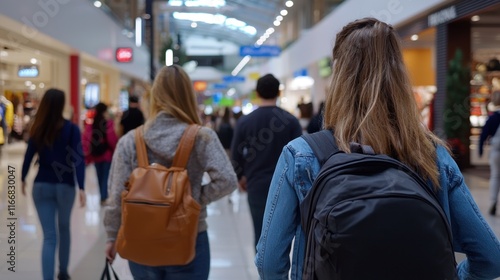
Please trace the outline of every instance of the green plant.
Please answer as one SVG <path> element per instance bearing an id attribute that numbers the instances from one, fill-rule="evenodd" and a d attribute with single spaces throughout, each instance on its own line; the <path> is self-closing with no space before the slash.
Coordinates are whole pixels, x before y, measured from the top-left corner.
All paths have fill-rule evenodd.
<path id="1" fill-rule="evenodd" d="M 463 52 L 458 48 L 455 53 L 454 58 L 450 60 L 447 75 L 446 88 L 447 90 L 444 114 L 444 129 L 447 140 L 450 145 L 452 150 L 456 157 L 457 163 L 462 166 L 468 165 L 468 151 L 470 131 L 470 123 L 469 119 L 470 113 L 470 78 L 469 69 L 463 65 Z"/>

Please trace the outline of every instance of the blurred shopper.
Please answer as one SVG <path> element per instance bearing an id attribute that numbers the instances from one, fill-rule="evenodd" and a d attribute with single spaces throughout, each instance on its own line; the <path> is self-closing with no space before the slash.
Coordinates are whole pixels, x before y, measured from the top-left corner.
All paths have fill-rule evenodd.
<path id="1" fill-rule="evenodd" d="M 333 131 L 339 150 L 350 153 L 350 141 L 371 146 L 377 154 L 386 154 L 401 161 L 419 174 L 435 187 L 439 202 L 451 224 L 454 250 L 465 254 L 466 258 L 457 266 L 459 279 L 493 279 L 500 276 L 500 243 L 479 211 L 461 173 L 443 141 L 422 126 L 406 69 L 403 60 L 398 36 L 391 26 L 372 18 L 366 18 L 349 23 L 337 34 L 333 54 L 333 79 L 325 104 L 324 127 Z M 301 137 L 287 144 L 281 155 L 272 180 L 265 214 L 263 231 L 257 249 L 256 263 L 261 279 L 287 279 L 290 271 L 290 250 L 294 241 L 292 258 L 291 279 L 302 279 L 306 240 L 300 221 L 299 206 L 310 189 L 320 170 L 320 164 L 309 145 Z M 387 263 L 387 271 L 392 270 L 391 263 Z M 359 63 L 367 60 L 371 63 Z"/>
<path id="2" fill-rule="evenodd" d="M 26 179 L 33 157 L 37 154 L 38 172 L 33 184 L 32 196 L 43 231 L 42 270 L 44 280 L 54 280 L 56 246 L 58 247 L 59 267 L 58 279 L 70 279 L 68 272 L 68 267 L 70 251 L 70 219 L 76 193 L 75 184 L 78 182 L 80 207 L 84 207 L 86 202 L 84 189 L 85 167 L 81 145 L 81 139 L 79 127 L 62 117 L 65 103 L 65 93 L 57 89 L 48 89 L 43 97 L 30 131 L 30 136 L 22 168 L 22 194 L 26 194 Z"/>
<path id="3" fill-rule="evenodd" d="M 231 147 L 231 153 L 236 172 L 239 179 L 240 189 L 248 193 L 248 201 L 254 227 L 255 245 L 259 239 L 262 227 L 262 223 L 270 182 L 281 151 L 288 142 L 302 135 L 302 129 L 298 119 L 291 114 L 275 105 L 279 96 L 280 82 L 270 73 L 258 79 L 256 88 L 257 94 L 261 101 L 259 108 L 248 115 L 240 118 L 237 123 L 234 138 Z"/>
<path id="4" fill-rule="evenodd" d="M 309 134 L 320 131 L 322 129 L 323 123 L 323 118 L 324 102 L 321 102 L 320 105 L 318 112 L 311 118 L 309 123 L 307 127 L 307 131 Z"/>
<path id="5" fill-rule="evenodd" d="M 221 198 L 232 192 L 237 186 L 237 179 L 230 162 L 224 152 L 215 132 L 211 129 L 203 127 L 198 132 L 192 152 L 187 165 L 187 169 L 193 198 L 201 205 L 202 209 L 200 214 L 196 244 L 196 255 L 192 262 L 183 266 L 165 266 L 151 267 L 129 261 L 129 266 L 134 279 L 181 279 L 204 280 L 208 279 L 210 264 L 210 253 L 206 217 L 208 204 Z M 161 69 L 156 78 L 151 91 L 145 101 L 152 118 L 147 121 L 144 128 L 144 138 L 147 148 L 149 162 L 155 162 L 164 166 L 168 166 L 172 164 L 179 141 L 184 131 L 189 124 L 201 124 L 197 109 L 196 100 L 191 80 L 180 66 L 172 65 Z M 104 223 L 107 234 L 106 256 L 111 263 L 115 257 L 115 242 L 121 223 L 121 194 L 125 187 L 125 183 L 133 170 L 137 167 L 137 163 L 134 133 L 129 133 L 120 139 L 113 161 L 110 181 L 112 204 L 105 210 Z M 201 186 L 203 172 L 208 172 L 211 181 L 207 185 Z"/>
<path id="6" fill-rule="evenodd" d="M 231 111 L 229 107 L 225 107 L 223 116 L 222 117 L 218 125 L 217 126 L 217 134 L 222 145 L 226 151 L 229 157 L 230 153 L 231 143 L 233 138 L 234 132 L 233 125 L 232 127 L 231 120 Z"/>
<path id="7" fill-rule="evenodd" d="M 498 197 L 500 188 L 500 133 L 497 133 L 500 122 L 500 111 L 498 106 L 500 106 L 500 91 L 494 91 L 492 94 L 492 103 L 496 106 L 496 110 L 493 114 L 489 116 L 481 132 L 479 144 L 479 156 L 482 157 L 484 144 L 488 139 L 490 143 L 489 163 L 490 161 L 490 198 L 491 202 L 489 210 L 489 215 L 496 215 Z"/>
<path id="8" fill-rule="evenodd" d="M 101 102 L 94 106 L 95 115 L 94 115 L 92 124 L 85 125 L 83 137 L 83 149 L 85 156 L 85 160 L 87 164 L 94 163 L 99 187 L 101 205 L 105 205 L 108 197 L 108 181 L 112 157 L 118 140 L 114 127 L 114 123 L 107 113 L 108 108 L 106 104 Z"/>
<path id="9" fill-rule="evenodd" d="M 130 131 L 143 124 L 144 124 L 144 116 L 139 106 L 139 100 L 137 96 L 129 96 L 129 106 L 128 110 L 124 111 L 120 120 L 121 130 L 120 136 L 124 135 Z"/>

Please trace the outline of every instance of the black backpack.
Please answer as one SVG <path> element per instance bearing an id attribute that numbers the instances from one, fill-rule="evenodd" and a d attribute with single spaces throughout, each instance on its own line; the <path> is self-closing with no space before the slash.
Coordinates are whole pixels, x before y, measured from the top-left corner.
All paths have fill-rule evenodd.
<path id="1" fill-rule="evenodd" d="M 337 147 L 331 130 L 324 130 L 316 133 L 302 136 L 312 148 L 322 167 L 309 192 L 300 206 L 302 226 L 306 234 L 307 243 L 304 262 L 303 279 L 346 279 L 350 280 L 367 279 L 399 280 L 404 279 L 432 280 L 457 279 L 455 259 L 450 226 L 433 190 L 422 178 L 402 163 L 385 155 L 375 155 L 371 146 L 351 144 L 351 153 L 345 153 Z"/>

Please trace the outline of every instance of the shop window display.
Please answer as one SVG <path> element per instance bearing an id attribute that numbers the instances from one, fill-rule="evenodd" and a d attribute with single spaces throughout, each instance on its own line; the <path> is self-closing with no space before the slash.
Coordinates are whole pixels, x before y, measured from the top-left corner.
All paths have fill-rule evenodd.
<path id="1" fill-rule="evenodd" d="M 491 93 L 496 90 L 500 90 L 500 65 L 497 59 L 491 59 L 487 62 L 475 62 L 472 69 L 470 87 L 471 91 L 470 100 L 470 112 L 471 134 L 471 163 L 474 165 L 488 165 L 489 150 L 489 146 L 488 142 L 484 147 L 484 154 L 487 156 L 479 157 L 477 149 L 479 142 L 479 136 L 485 123 L 488 118 L 488 116 L 498 109 L 491 102 Z"/>
<path id="2" fill-rule="evenodd" d="M 489 115 L 493 112 L 494 108 L 490 105 L 491 93 L 495 90 L 500 90 L 500 64 L 497 59 L 492 59 L 487 63 L 477 63 L 477 64 L 472 73 L 471 86 L 471 114 L 470 118 L 472 130 L 472 135 L 476 135 L 480 133 L 480 130 L 484 125 Z"/>

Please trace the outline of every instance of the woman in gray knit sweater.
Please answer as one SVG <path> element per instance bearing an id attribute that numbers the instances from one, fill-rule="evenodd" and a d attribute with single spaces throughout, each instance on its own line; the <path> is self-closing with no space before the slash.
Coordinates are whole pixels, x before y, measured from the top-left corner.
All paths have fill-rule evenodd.
<path id="1" fill-rule="evenodd" d="M 208 128 L 202 127 L 197 134 L 194 146 L 187 165 L 188 176 L 191 184 L 193 198 L 202 206 L 198 227 L 198 235 L 196 243 L 196 256 L 192 262 L 183 266 L 166 266 L 154 267 L 146 266 L 129 261 L 129 266 L 134 279 L 187 279 L 204 280 L 208 279 L 210 264 L 210 254 L 206 220 L 207 214 L 206 205 L 231 193 L 237 186 L 237 179 L 230 161 L 215 132 Z M 172 164 L 176 148 L 183 133 L 188 124 L 201 124 L 197 111 L 196 99 L 192 86 L 191 80 L 181 67 L 173 65 L 161 69 L 154 82 L 151 92 L 144 98 L 146 105 L 149 109 L 149 120 L 145 123 L 144 139 L 147 146 L 147 151 L 149 162 L 168 166 Z M 111 263 L 116 255 L 115 242 L 121 222 L 121 194 L 124 189 L 124 185 L 133 169 L 137 167 L 137 163 L 134 136 L 134 129 L 121 138 L 114 153 L 108 185 L 110 189 L 111 205 L 105 209 L 104 223 L 107 234 L 106 256 Z M 210 177 L 210 183 L 202 186 L 202 178 L 205 171 Z"/>

